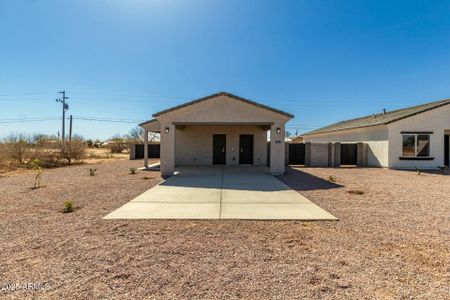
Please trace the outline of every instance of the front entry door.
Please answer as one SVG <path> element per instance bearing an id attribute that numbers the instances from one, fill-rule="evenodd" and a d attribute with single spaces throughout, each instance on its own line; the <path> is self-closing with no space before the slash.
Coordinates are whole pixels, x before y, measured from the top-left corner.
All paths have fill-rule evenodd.
<path id="1" fill-rule="evenodd" d="M 341 165 L 357 165 L 357 144 L 341 144 Z"/>
<path id="2" fill-rule="evenodd" d="M 244 135 L 240 135 L 239 144 L 239 164 L 248 164 L 252 165 L 253 163 L 253 135 L 243 134 Z"/>
<path id="3" fill-rule="evenodd" d="M 222 134 L 214 134 L 213 137 L 213 163 L 214 165 L 219 164 L 226 164 L 226 135 Z"/>
<path id="4" fill-rule="evenodd" d="M 450 166 L 449 161 L 450 152 L 449 141 L 449 135 L 445 135 L 444 144 L 444 152 L 445 150 L 444 159 L 444 163 L 446 166 Z"/>

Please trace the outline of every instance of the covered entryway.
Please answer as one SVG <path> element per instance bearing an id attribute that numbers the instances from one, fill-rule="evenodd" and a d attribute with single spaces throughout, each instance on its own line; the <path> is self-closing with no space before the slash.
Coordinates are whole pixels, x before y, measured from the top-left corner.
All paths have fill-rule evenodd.
<path id="1" fill-rule="evenodd" d="M 289 155 L 289 159 L 288 161 L 289 165 L 305 165 L 305 159 L 306 151 L 305 153 L 306 145 L 303 143 L 295 143 L 293 144 L 289 144 L 288 155 Z"/>
<path id="2" fill-rule="evenodd" d="M 177 168 L 175 175 L 158 185 L 150 189 L 133 200 L 107 215 L 104 219 L 241 219 L 264 220 L 292 219 L 299 220 L 337 220 L 334 216 L 321 208 L 268 173 L 268 169 L 264 167 L 187 167 Z"/>
<path id="3" fill-rule="evenodd" d="M 343 165 L 357 165 L 357 144 L 341 144 L 341 159 L 340 164 Z"/>

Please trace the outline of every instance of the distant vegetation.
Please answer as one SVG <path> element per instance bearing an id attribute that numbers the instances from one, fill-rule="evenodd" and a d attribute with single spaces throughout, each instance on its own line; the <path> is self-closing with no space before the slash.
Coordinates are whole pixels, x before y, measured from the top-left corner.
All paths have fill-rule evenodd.
<path id="1" fill-rule="evenodd" d="M 143 143 L 144 139 L 144 133 L 143 129 L 139 127 L 134 127 L 127 135 L 116 135 L 105 141 L 89 139 L 85 140 L 80 136 L 75 135 L 70 142 L 67 139 L 64 143 L 58 137 L 41 134 L 28 135 L 24 134 L 12 134 L 0 141 L 0 173 L 11 171 L 22 168 L 31 169 L 36 169 L 36 162 L 39 162 L 39 167 L 44 169 L 82 163 L 86 158 L 90 161 L 101 159 L 107 159 L 115 157 L 124 158 L 123 153 L 128 153 L 132 143 Z M 159 142 L 159 134 L 149 133 L 149 143 Z"/>
<path id="2" fill-rule="evenodd" d="M 39 162 L 39 166 L 43 168 L 49 168 L 72 164 L 81 160 L 85 157 L 85 144 L 81 137 L 74 137 L 70 143 L 69 141 L 63 142 L 53 137 L 40 134 L 29 136 L 21 134 L 11 134 L 0 143 L 0 168 L 13 170 L 22 167 L 33 169 L 36 168 L 36 162 Z"/>

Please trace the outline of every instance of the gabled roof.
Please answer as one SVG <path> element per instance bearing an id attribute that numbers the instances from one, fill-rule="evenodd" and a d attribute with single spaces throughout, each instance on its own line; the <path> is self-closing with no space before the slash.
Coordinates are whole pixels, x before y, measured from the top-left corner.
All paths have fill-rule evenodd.
<path id="1" fill-rule="evenodd" d="M 386 125 L 421 113 L 444 106 L 450 104 L 450 99 L 446 99 L 438 101 L 424 104 L 407 108 L 390 111 L 387 112 L 358 118 L 344 121 L 333 124 L 308 132 L 303 134 L 303 136 L 308 135 L 350 129 L 362 128 L 367 127 L 379 125 Z"/>
<path id="2" fill-rule="evenodd" d="M 268 106 L 261 104 L 258 103 L 251 100 L 240 97 L 226 92 L 220 92 L 211 95 L 194 100 L 174 107 L 153 114 L 153 117 L 157 117 L 163 114 L 177 110 L 185 107 L 205 101 L 219 96 L 227 96 L 236 100 L 242 101 L 242 102 L 253 105 L 257 107 L 265 109 L 282 115 L 283 115 L 293 119 L 294 115 L 288 113 Z"/>
<path id="3" fill-rule="evenodd" d="M 152 123 L 158 121 L 156 119 L 152 119 L 150 120 L 139 124 L 137 125 L 141 126 Z"/>

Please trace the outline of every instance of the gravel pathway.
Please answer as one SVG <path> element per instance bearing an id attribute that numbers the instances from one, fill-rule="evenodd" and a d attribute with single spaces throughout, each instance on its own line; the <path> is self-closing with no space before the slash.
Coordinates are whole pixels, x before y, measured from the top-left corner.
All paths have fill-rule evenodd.
<path id="1" fill-rule="evenodd" d="M 197 221 L 123 220 L 101 220 L 103 216 L 124 204 L 162 180 L 157 172 L 141 172 L 130 176 L 128 168 L 141 166 L 143 161 L 117 161 L 105 164 L 64 168 L 44 171 L 43 188 L 32 191 L 33 173 L 0 178 L 0 252 L 3 256 L 0 266 L 0 298 L 13 299 L 218 299 L 448 299 L 450 290 L 450 254 L 450 176 L 426 173 L 420 176 L 413 172 L 376 169 L 332 169 L 310 168 L 292 169 L 280 179 L 341 220 L 337 222 Z M 45 283 L 46 290 L 1 290 L 8 283 L 26 283 Z M 74 213 L 61 214 L 63 200 L 73 200 L 78 208 Z M 89 177 L 89 168 L 98 168 L 97 176 Z M 327 182 L 328 175 L 336 176 L 337 183 Z M 363 190 L 363 195 L 349 194 L 349 190 Z"/>

